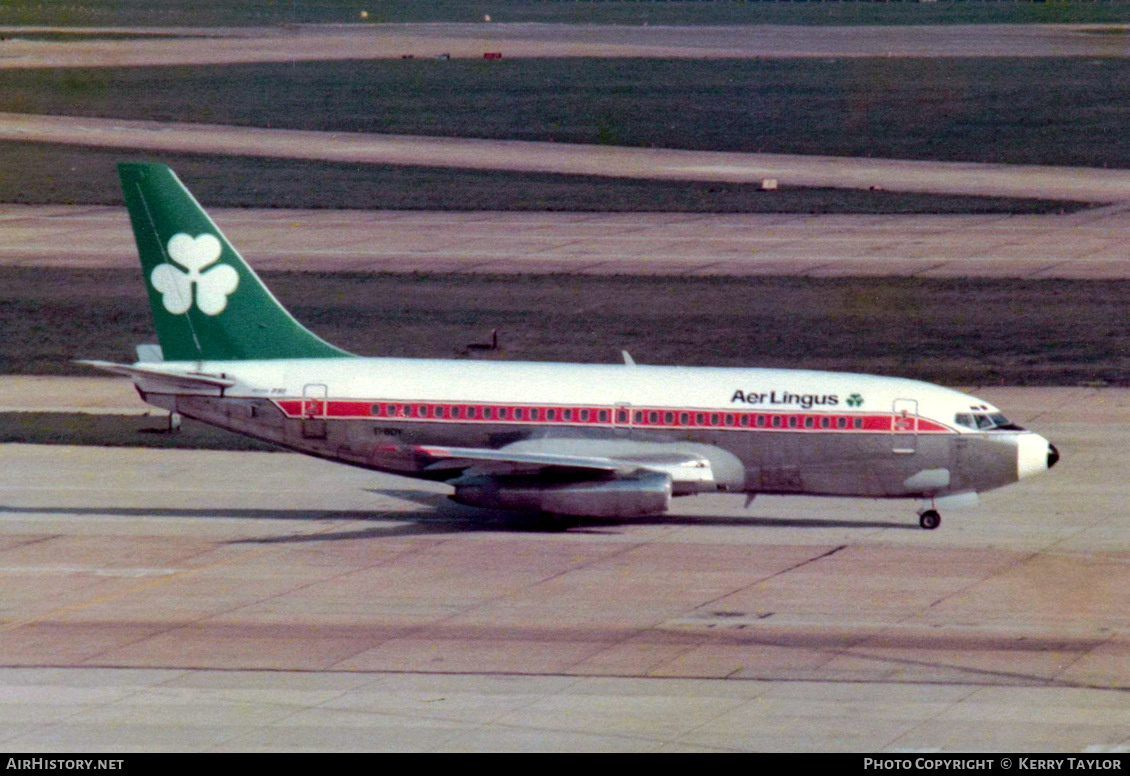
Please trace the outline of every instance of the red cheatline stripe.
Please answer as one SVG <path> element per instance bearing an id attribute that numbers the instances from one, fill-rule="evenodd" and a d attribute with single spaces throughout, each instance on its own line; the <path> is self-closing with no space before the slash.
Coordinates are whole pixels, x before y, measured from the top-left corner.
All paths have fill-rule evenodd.
<path id="1" fill-rule="evenodd" d="M 892 414 L 868 413 L 761 412 L 643 407 L 618 408 L 587 405 L 515 405 L 388 401 L 273 399 L 289 417 L 311 417 L 339 419 L 370 419 L 421 422 L 556 425 L 677 429 L 713 428 L 740 431 L 856 432 L 887 432 L 914 433 L 914 417 L 906 419 Z M 953 433 L 950 428 L 938 422 L 920 417 L 917 421 L 917 433 Z"/>

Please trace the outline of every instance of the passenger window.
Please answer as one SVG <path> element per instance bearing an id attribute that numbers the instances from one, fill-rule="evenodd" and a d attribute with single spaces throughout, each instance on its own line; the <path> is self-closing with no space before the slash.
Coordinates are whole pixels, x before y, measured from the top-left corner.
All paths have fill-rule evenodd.
<path id="1" fill-rule="evenodd" d="M 607 410 L 598 410 L 598 421 L 602 423 L 607 422 L 609 416 Z"/>
<path id="2" fill-rule="evenodd" d="M 514 413 L 514 420 L 522 420 L 524 416 L 524 410 L 521 408 L 515 408 Z"/>
<path id="3" fill-rule="evenodd" d="M 725 414 L 724 419 L 725 425 L 730 426 L 734 425 L 735 417 L 731 414 Z"/>
<path id="4" fill-rule="evenodd" d="M 556 410 L 552 408 L 546 410 L 546 421 L 556 421 Z"/>
<path id="5" fill-rule="evenodd" d="M 506 419 L 508 416 L 508 408 L 498 408 L 498 415 L 499 419 Z"/>
<path id="6" fill-rule="evenodd" d="M 674 421 L 674 413 L 670 411 L 666 411 L 664 414 L 664 424 L 671 425 Z"/>
<path id="7" fill-rule="evenodd" d="M 690 419 L 689 413 L 685 412 L 681 412 L 679 416 L 679 420 L 680 424 L 684 426 L 689 424 L 689 417 Z"/>
<path id="8" fill-rule="evenodd" d="M 585 422 L 589 422 L 590 413 L 588 409 L 581 409 L 579 412 L 580 418 L 579 416 L 580 421 Z"/>
<path id="9" fill-rule="evenodd" d="M 573 410 L 571 408 L 567 408 L 562 411 L 562 419 L 565 421 L 571 421 L 572 419 Z"/>

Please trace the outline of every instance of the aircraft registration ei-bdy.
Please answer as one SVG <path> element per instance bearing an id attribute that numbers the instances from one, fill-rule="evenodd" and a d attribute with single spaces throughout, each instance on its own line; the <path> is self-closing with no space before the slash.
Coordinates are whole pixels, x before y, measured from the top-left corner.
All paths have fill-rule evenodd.
<path id="1" fill-rule="evenodd" d="M 996 407 L 957 391 L 909 379 L 803 370 L 646 366 L 632 363 L 602 365 L 357 357 L 324 341 L 295 321 L 252 271 L 172 171 L 160 164 L 119 164 L 119 172 L 145 278 L 161 349 L 140 347 L 138 363 L 81 362 L 132 378 L 144 401 L 186 417 L 307 454 L 360 467 L 450 484 L 455 501 L 479 507 L 575 516 L 626 518 L 664 513 L 675 496 L 719 492 L 917 499 L 921 527 L 937 528 L 942 506 L 975 503 L 977 494 L 1047 470 L 1059 460 L 1057 449 L 1041 436 L 1010 423 Z"/>

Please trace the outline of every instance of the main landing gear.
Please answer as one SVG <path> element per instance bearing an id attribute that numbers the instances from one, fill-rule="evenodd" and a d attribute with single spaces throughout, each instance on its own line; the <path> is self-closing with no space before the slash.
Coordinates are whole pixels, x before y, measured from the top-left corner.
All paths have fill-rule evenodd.
<path id="1" fill-rule="evenodd" d="M 934 530 L 940 525 L 941 517 L 939 513 L 932 508 L 921 513 L 919 521 L 922 528 L 928 530 Z"/>

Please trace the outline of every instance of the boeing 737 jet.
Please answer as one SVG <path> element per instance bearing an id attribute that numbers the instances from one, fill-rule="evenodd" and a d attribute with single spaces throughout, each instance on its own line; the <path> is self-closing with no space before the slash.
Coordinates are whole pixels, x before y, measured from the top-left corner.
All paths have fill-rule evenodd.
<path id="1" fill-rule="evenodd" d="M 163 165 L 129 163 L 118 166 L 160 344 L 160 353 L 131 364 L 83 362 L 133 379 L 144 401 L 180 415 L 314 456 L 379 471 L 448 483 L 457 502 L 480 507 L 575 516 L 626 518 L 664 513 L 674 497 L 701 493 L 782 494 L 917 499 L 921 527 L 937 528 L 944 503 L 976 501 L 976 495 L 1052 468 L 1060 455 L 1044 437 L 1010 423 L 996 407 L 958 391 L 908 379 L 802 370 L 669 367 L 624 364 L 603 365 L 356 357 L 322 340 L 293 319 L 240 256 L 172 171 Z"/>

